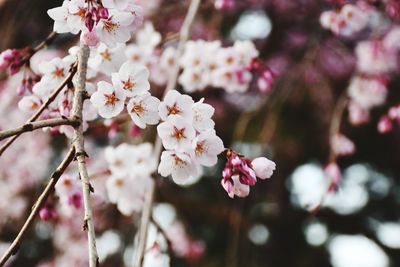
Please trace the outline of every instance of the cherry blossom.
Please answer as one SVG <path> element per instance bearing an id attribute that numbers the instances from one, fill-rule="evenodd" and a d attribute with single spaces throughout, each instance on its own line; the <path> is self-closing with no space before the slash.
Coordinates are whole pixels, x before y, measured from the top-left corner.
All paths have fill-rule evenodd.
<path id="1" fill-rule="evenodd" d="M 114 117 L 120 113 L 121 113 L 124 107 L 124 102 L 126 97 L 125 92 L 119 88 L 115 88 L 110 84 L 106 82 L 102 81 L 97 84 L 97 91 L 91 96 L 90 100 L 93 105 L 98 109 L 99 115 L 105 118 L 110 118 Z"/>
<path id="2" fill-rule="evenodd" d="M 224 146 L 222 140 L 216 135 L 214 130 L 208 130 L 199 134 L 196 138 L 193 144 L 194 150 L 194 159 L 202 165 L 207 166 L 213 166 L 217 163 L 218 155 L 224 151 Z"/>
<path id="3" fill-rule="evenodd" d="M 211 105 L 204 103 L 204 98 L 201 99 L 201 100 L 197 102 L 192 106 L 193 116 L 193 127 L 199 132 L 214 128 L 215 124 L 215 123 L 212 119 L 215 110 Z"/>
<path id="4" fill-rule="evenodd" d="M 170 115 L 167 121 L 161 123 L 157 128 L 158 135 L 161 137 L 163 145 L 166 149 L 173 149 L 181 151 L 187 150 L 191 145 L 191 143 L 195 136 L 195 131 L 192 125 L 184 120 L 180 115 Z"/>
<path id="5" fill-rule="evenodd" d="M 125 62 L 121 67 L 118 73 L 112 73 L 112 79 L 113 85 L 119 87 L 125 91 L 127 97 L 132 97 L 148 91 L 150 89 L 150 85 L 148 80 L 149 76 L 149 71 L 144 67 L 140 67 L 134 64 L 129 62 Z"/>
<path id="6" fill-rule="evenodd" d="M 98 71 L 107 75 L 109 75 L 113 72 L 117 72 L 126 59 L 125 55 L 122 52 L 125 46 L 123 45 L 117 45 L 116 47 L 110 48 L 105 44 L 101 43 L 97 48 L 90 58 L 88 63 L 90 67 L 94 70 Z"/>
<path id="7" fill-rule="evenodd" d="M 140 95 L 137 95 L 130 99 L 127 106 L 128 113 L 129 113 L 134 123 L 139 127 L 143 129 L 146 128 L 146 124 L 155 125 L 159 122 L 159 118 L 158 109 L 160 102 L 157 98 L 150 95 L 150 93 L 144 93 Z"/>
<path id="8" fill-rule="evenodd" d="M 193 112 L 192 107 L 194 103 L 193 99 L 189 96 L 180 94 L 177 90 L 170 90 L 166 95 L 164 99 L 161 103 L 159 107 L 159 114 L 162 120 L 166 120 L 169 116 L 178 115 L 182 116 L 185 120 L 191 121 L 193 116 Z"/>
<path id="9" fill-rule="evenodd" d="M 175 183 L 180 184 L 185 184 L 190 177 L 191 176 L 196 176 L 198 172 L 198 166 L 196 165 L 188 154 L 178 152 L 174 151 L 164 151 L 161 156 L 160 165 L 159 163 L 158 171 L 162 176 L 166 177 L 171 175 Z"/>

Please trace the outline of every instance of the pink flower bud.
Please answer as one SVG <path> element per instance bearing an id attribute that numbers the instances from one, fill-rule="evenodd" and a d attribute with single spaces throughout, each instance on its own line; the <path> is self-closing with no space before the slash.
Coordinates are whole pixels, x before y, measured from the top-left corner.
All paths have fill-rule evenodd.
<path id="1" fill-rule="evenodd" d="M 233 166 L 235 168 L 239 168 L 243 163 L 242 159 L 239 156 L 235 155 L 235 156 L 231 158 L 230 162 Z"/>
<path id="2" fill-rule="evenodd" d="M 83 32 L 81 35 L 81 41 L 85 44 L 89 46 L 97 46 L 100 40 L 96 32 L 97 31 L 91 31 L 87 32 Z"/>
<path id="3" fill-rule="evenodd" d="M 392 122 L 388 116 L 384 116 L 380 118 L 378 125 L 378 131 L 381 133 L 387 133 L 391 131 L 393 127 L 393 126 Z"/>
<path id="4" fill-rule="evenodd" d="M 82 206 L 82 193 L 80 192 L 76 192 L 72 194 L 68 197 L 68 204 L 76 208 L 76 209 L 80 209 Z"/>
<path id="5" fill-rule="evenodd" d="M 261 179 L 265 179 L 270 178 L 273 174 L 273 173 L 276 168 L 276 163 L 264 157 L 260 157 L 255 159 L 252 162 L 252 166 L 255 173 L 257 177 Z"/>
<path id="6" fill-rule="evenodd" d="M 95 24 L 94 18 L 93 20 L 93 15 L 91 13 L 87 13 L 85 17 L 85 25 L 89 31 L 90 33 L 93 29 Z"/>
<path id="7" fill-rule="evenodd" d="M 55 210 L 53 205 L 49 204 L 46 204 L 39 212 L 39 216 L 42 220 L 47 221 L 53 219 L 55 219 L 57 216 L 56 210 Z"/>
<path id="8" fill-rule="evenodd" d="M 227 167 L 225 167 L 222 173 L 222 175 L 224 179 L 225 180 L 229 179 L 232 175 L 232 171 L 231 168 Z"/>
<path id="9" fill-rule="evenodd" d="M 98 15 L 100 18 L 101 19 L 108 19 L 109 15 L 108 9 L 103 7 L 100 7 L 97 11 Z"/>
<path id="10" fill-rule="evenodd" d="M 215 8 L 218 10 L 224 10 L 231 9 L 235 7 L 235 1 L 233 0 L 216 0 L 214 4 Z"/>

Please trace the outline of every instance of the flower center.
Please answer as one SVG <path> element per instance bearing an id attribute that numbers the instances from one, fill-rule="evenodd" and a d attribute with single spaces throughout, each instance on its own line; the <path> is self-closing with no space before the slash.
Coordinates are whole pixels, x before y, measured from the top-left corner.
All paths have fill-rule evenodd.
<path id="1" fill-rule="evenodd" d="M 107 48 L 106 50 L 100 53 L 100 54 L 104 60 L 109 61 L 111 61 L 111 55 L 108 50 Z"/>
<path id="2" fill-rule="evenodd" d="M 125 90 L 127 90 L 132 91 L 132 90 L 135 85 L 135 83 L 130 80 L 130 78 L 126 81 L 122 81 L 124 91 Z"/>
<path id="3" fill-rule="evenodd" d="M 176 155 L 173 156 L 175 161 L 175 165 L 182 165 L 186 163 Z"/>
<path id="4" fill-rule="evenodd" d="M 132 109 L 132 112 L 135 112 L 137 114 L 143 113 L 144 111 L 144 109 L 142 105 L 140 104 L 135 104 Z"/>
<path id="5" fill-rule="evenodd" d="M 114 31 L 115 31 L 116 28 L 118 28 L 118 24 L 114 22 L 110 19 L 103 21 L 103 29 L 108 32 L 110 33 Z"/>
<path id="6" fill-rule="evenodd" d="M 114 106 L 119 99 L 116 97 L 115 93 L 111 93 L 113 94 L 104 94 L 105 98 L 105 105 L 112 105 Z"/>
<path id="7" fill-rule="evenodd" d="M 201 143 L 197 143 L 195 151 L 196 155 L 198 156 L 202 155 L 205 151 L 204 142 L 199 142 Z"/>
<path id="8" fill-rule="evenodd" d="M 174 130 L 173 137 L 179 140 L 186 138 L 186 136 L 184 134 L 185 128 L 179 129 L 176 127 L 174 127 Z"/>
<path id="9" fill-rule="evenodd" d="M 56 68 L 53 72 L 53 74 L 52 72 L 54 78 L 59 78 L 64 77 L 64 69 L 62 68 L 56 67 Z"/>
<path id="10" fill-rule="evenodd" d="M 176 103 L 171 107 L 167 106 L 169 107 L 167 107 L 169 115 L 175 115 L 181 112 L 179 108 L 178 108 Z"/>

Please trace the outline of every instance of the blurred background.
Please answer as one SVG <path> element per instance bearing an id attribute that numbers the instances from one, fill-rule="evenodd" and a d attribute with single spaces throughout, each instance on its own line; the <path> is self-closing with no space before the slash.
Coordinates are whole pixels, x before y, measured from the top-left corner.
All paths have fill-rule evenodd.
<path id="1" fill-rule="evenodd" d="M 261 64 L 270 67 L 276 74 L 272 89 L 262 93 L 254 81 L 247 93 L 231 94 L 215 89 L 192 94 L 195 99 L 203 97 L 215 108 L 216 131 L 224 141 L 226 147 L 231 147 L 251 158 L 264 155 L 277 162 L 277 169 L 271 179 L 257 183 L 247 198 L 230 199 L 220 185 L 221 173 L 226 160 L 222 156 L 217 167 L 204 170 L 204 176 L 191 186 L 179 187 L 167 179 L 158 178 L 156 202 L 171 204 L 190 238 L 198 244 L 190 255 L 172 257 L 171 266 L 288 267 L 296 266 L 369 267 L 400 266 L 400 194 L 399 179 L 400 167 L 398 155 L 400 148 L 399 128 L 395 124 L 391 132 L 383 134 L 378 131 L 377 125 L 381 116 L 400 101 L 398 71 L 391 72 L 386 103 L 372 110 L 368 122 L 360 126 L 354 126 L 349 122 L 347 109 L 342 115 L 340 131 L 353 141 L 356 149 L 353 155 L 336 159 L 343 178 L 336 193 L 325 193 L 329 182 L 324 171 L 331 158 L 330 131 L 340 97 L 345 94 L 351 79 L 357 72 L 357 57 L 354 50 L 360 40 L 381 39 L 400 19 L 400 6 L 397 13 L 387 7 L 392 1 L 361 1 L 375 9 L 380 15 L 376 20 L 373 28 L 348 37 L 339 36 L 321 27 L 320 18 L 323 11 L 340 9 L 344 2 L 356 1 L 292 0 L 236 0 L 226 7 L 217 6 L 219 1 L 203 0 L 192 31 L 191 39 L 221 40 L 223 44 L 230 45 L 236 40 L 252 39 L 260 53 Z M 62 148 L 68 141 L 60 135 L 45 137 L 41 133 L 34 137 L 37 143 L 42 142 L 51 148 L 45 151 L 38 147 L 25 145 L 23 137 L 17 142 L 15 150 L 0 159 L 1 192 L 0 197 L 0 251 L 15 237 L 53 167 L 59 161 Z M 45 12 L 50 8 L 60 6 L 62 1 L 0 0 L 0 51 L 11 47 L 20 48 L 37 44 L 52 31 L 52 21 Z M 102 266 L 129 266 L 132 251 L 131 246 L 135 230 L 132 218 L 124 217 L 110 205 L 102 209 L 98 227 Z M 55 222 L 45 222 L 38 219 L 10 266 L 58 266 L 47 263 L 59 254 L 60 246 L 55 247 L 54 242 L 63 244 L 63 234 L 54 239 Z M 174 34 L 179 32 L 189 1 L 178 0 L 146 1 L 148 17 L 166 41 L 163 46 L 174 44 Z M 118 136 L 109 141 L 107 127 L 92 127 L 90 131 L 94 147 L 102 148 L 109 144 L 118 144 L 130 136 Z M 15 99 L 2 97 L 0 129 L 8 128 L 19 111 L 11 105 L 17 102 L 19 96 L 15 92 Z M 66 50 L 77 41 L 73 35 L 60 35 L 51 47 Z M 36 182 L 15 195 L 9 187 L 18 187 L 29 175 L 37 175 Z M 64 250 L 83 250 L 82 245 L 65 242 Z M 163 87 L 152 84 L 152 93 L 161 95 Z M 153 140 L 154 129 L 144 133 L 145 139 Z M 313 203 L 322 204 L 317 209 L 310 209 Z M 161 212 L 171 211 L 171 206 L 164 206 Z M 7 79 L 3 72 L 1 79 Z"/>

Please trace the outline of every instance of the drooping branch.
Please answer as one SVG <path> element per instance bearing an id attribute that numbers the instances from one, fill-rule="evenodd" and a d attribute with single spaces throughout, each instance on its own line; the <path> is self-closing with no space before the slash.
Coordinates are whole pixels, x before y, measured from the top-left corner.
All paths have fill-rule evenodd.
<path id="1" fill-rule="evenodd" d="M 164 92 L 164 96 L 171 90 L 176 86 L 180 70 L 179 61 L 182 55 L 184 50 L 185 44 L 189 38 L 190 30 L 193 23 L 201 2 L 201 0 L 191 0 L 189 8 L 186 15 L 182 26 L 180 32 L 180 38 L 179 42 L 178 47 L 175 54 L 175 65 L 169 77 L 168 83 L 165 91 Z M 148 226 L 150 221 L 151 211 L 152 208 L 155 188 L 155 183 L 152 183 L 150 190 L 147 193 L 143 207 L 141 221 L 138 236 L 137 242 L 135 246 L 135 252 L 133 260 L 133 267 L 141 267 L 143 263 L 145 249 L 147 237 Z M 159 159 L 162 151 L 162 144 L 161 140 L 158 136 L 155 141 L 154 154 L 155 158 Z"/>
<path id="2" fill-rule="evenodd" d="M 41 106 L 36 113 L 29 118 L 25 123 L 26 124 L 36 121 L 40 116 L 56 98 L 58 95 L 64 88 L 69 82 L 71 82 L 77 70 L 76 64 L 73 64 L 69 73 L 63 81 L 51 94 L 48 98 Z M 0 157 L 4 152 L 20 135 L 21 134 L 17 134 L 10 139 L 4 144 L 0 147 Z"/>
<path id="3" fill-rule="evenodd" d="M 0 259 L 0 267 L 6 263 L 9 258 L 17 252 L 22 240 L 30 227 L 33 223 L 35 218 L 39 212 L 41 208 L 45 203 L 50 194 L 54 191 L 55 186 L 61 176 L 65 171 L 69 165 L 73 161 L 75 154 L 75 149 L 72 147 L 67 154 L 63 160 L 57 168 L 52 174 L 48 183 L 44 190 L 41 194 L 32 208 L 31 212 L 17 236 L 12 243 L 8 249 Z"/>
<path id="4" fill-rule="evenodd" d="M 95 232 L 93 218 L 93 214 L 90 202 L 91 185 L 90 184 L 89 177 L 86 165 L 86 157 L 87 155 L 84 148 L 84 141 L 82 121 L 83 121 L 83 103 L 86 93 L 86 82 L 87 66 L 90 50 L 87 45 L 81 44 L 78 56 L 77 84 L 75 90 L 71 117 L 80 122 L 79 126 L 75 127 L 74 132 L 73 142 L 76 152 L 76 157 L 82 185 L 84 206 L 84 229 L 87 230 L 88 237 L 89 267 L 94 267 L 98 266 L 98 256 L 96 246 Z"/>
<path id="5" fill-rule="evenodd" d="M 5 130 L 0 132 L 0 141 L 15 135 L 20 135 L 24 133 L 33 131 L 39 129 L 49 127 L 54 127 L 64 125 L 68 125 L 75 126 L 79 124 L 76 120 L 64 118 L 57 118 L 53 119 L 50 119 L 32 122 L 27 123 L 19 127 L 13 129 Z"/>

